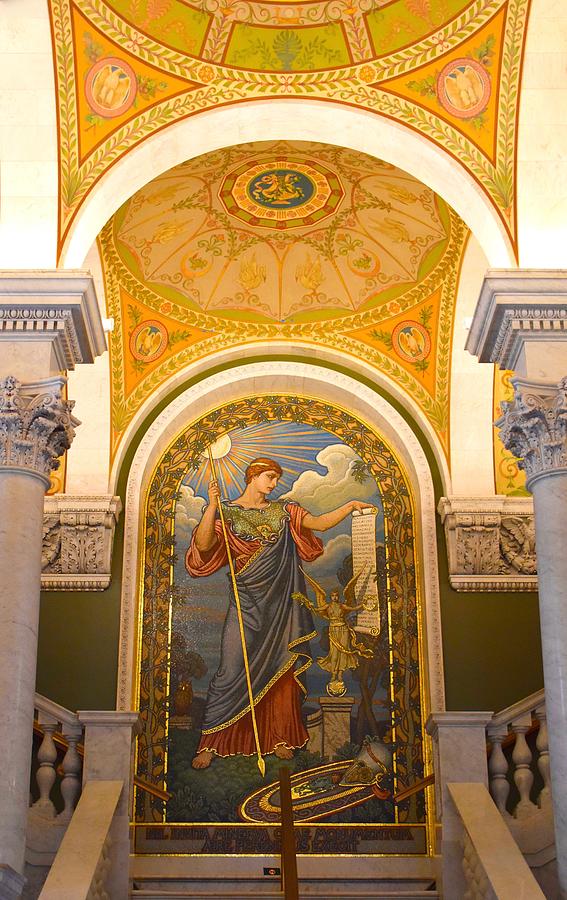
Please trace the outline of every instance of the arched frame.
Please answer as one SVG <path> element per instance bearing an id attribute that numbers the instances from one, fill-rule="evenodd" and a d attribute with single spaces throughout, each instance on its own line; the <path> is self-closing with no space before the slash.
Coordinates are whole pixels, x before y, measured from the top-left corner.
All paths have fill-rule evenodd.
<path id="1" fill-rule="evenodd" d="M 303 363 L 274 362 L 254 363 L 209 377 L 175 398 L 154 421 L 142 439 L 134 456 L 127 485 L 118 680 L 117 709 L 130 709 L 134 695 L 141 569 L 141 536 L 143 527 L 144 499 L 158 461 L 178 433 L 211 410 L 246 396 L 291 393 L 313 398 L 347 410 L 382 438 L 397 457 L 413 492 L 415 507 L 418 591 L 423 599 L 423 651 L 428 708 L 434 711 L 443 710 L 445 706 L 435 518 L 435 502 L 432 477 L 423 449 L 409 426 L 402 417 L 386 400 L 348 376 Z"/>
<path id="2" fill-rule="evenodd" d="M 348 369 L 354 379 L 359 378 L 371 383 L 406 409 L 410 416 L 424 433 L 433 452 L 441 475 L 444 494 L 451 495 L 451 478 L 447 458 L 435 431 L 427 418 L 412 398 L 384 373 L 365 361 L 338 350 L 295 341 L 291 344 L 283 340 L 257 343 L 229 348 L 216 353 L 213 359 L 198 360 L 179 370 L 157 387 L 150 397 L 145 400 L 127 427 L 113 462 L 109 480 L 111 492 L 117 490 L 119 476 L 131 441 L 153 410 L 185 383 L 197 378 L 202 379 L 209 377 L 207 373 L 211 368 L 232 367 L 236 368 L 257 357 L 284 357 L 288 355 L 295 357 L 304 357 L 306 363 L 315 360 L 323 370 Z"/>
<path id="3" fill-rule="evenodd" d="M 337 145 L 371 155 L 402 168 L 432 189 L 454 208 L 478 239 L 492 267 L 504 267 L 515 264 L 513 250 L 497 213 L 486 194 L 461 165 L 445 151 L 408 127 L 380 115 L 329 102 L 271 99 L 269 104 L 256 101 L 207 111 L 165 127 L 125 154 L 97 183 L 79 211 L 62 248 L 59 264 L 67 269 L 82 265 L 90 247 L 112 214 L 138 190 L 154 178 L 180 163 L 208 152 L 242 143 L 266 140 L 318 141 Z"/>

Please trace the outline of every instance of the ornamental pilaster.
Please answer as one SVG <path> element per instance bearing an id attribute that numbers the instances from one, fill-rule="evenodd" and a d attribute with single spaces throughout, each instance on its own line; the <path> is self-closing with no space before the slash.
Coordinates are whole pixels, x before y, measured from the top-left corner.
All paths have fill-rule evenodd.
<path id="1" fill-rule="evenodd" d="M 502 415 L 494 424 L 499 428 L 501 440 L 509 451 L 518 458 L 518 465 L 526 472 L 526 485 L 530 491 L 536 479 L 550 475 L 567 474 L 567 377 L 563 377 L 558 384 L 530 381 L 520 378 L 513 378 L 514 397 L 512 401 L 502 403 Z"/>
<path id="2" fill-rule="evenodd" d="M 24 384 L 12 375 L 0 380 L 0 472 L 19 472 L 37 477 L 49 486 L 50 473 L 59 466 L 59 458 L 70 446 L 75 434 L 75 427 L 81 423 L 72 415 L 73 402 L 64 399 L 61 392 L 67 380 L 61 376 Z"/>

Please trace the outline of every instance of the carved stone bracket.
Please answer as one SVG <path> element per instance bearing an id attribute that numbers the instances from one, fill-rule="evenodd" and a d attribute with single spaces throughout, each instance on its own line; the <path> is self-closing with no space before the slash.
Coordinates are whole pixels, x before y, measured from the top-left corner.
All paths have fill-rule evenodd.
<path id="1" fill-rule="evenodd" d="M 530 490 L 535 480 L 552 474 L 567 473 L 567 376 L 557 384 L 539 383 L 517 378 L 512 379 L 515 397 L 512 401 L 502 403 L 503 415 L 494 424 L 499 428 L 502 442 L 519 460 L 519 466 L 526 471 L 526 484 Z"/>
<path id="2" fill-rule="evenodd" d="M 537 591 L 537 572 L 535 548 L 535 531 L 532 499 L 497 496 L 490 498 L 441 498 L 437 508 L 445 529 L 451 587 L 459 591 Z"/>
<path id="3" fill-rule="evenodd" d="M 115 528 L 122 506 L 120 498 L 106 495 L 99 496 L 61 495 L 46 496 L 44 509 L 42 564 L 42 590 L 81 590 L 98 591 L 106 589 L 110 585 L 112 552 Z"/>
<path id="4" fill-rule="evenodd" d="M 61 392 L 66 379 L 61 377 L 52 378 L 33 383 L 23 384 L 15 377 L 9 376 L 0 381 L 0 470 L 22 471 L 40 478 L 48 487 L 50 472 L 59 466 L 58 459 L 70 446 L 75 434 L 75 427 L 81 423 L 71 414 L 74 403 L 62 399 Z"/>

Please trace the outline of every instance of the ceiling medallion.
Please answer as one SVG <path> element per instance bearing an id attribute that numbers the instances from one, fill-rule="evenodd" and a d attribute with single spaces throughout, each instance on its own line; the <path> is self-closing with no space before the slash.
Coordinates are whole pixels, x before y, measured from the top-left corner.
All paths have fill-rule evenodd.
<path id="1" fill-rule="evenodd" d="M 168 332 L 164 325 L 160 322 L 156 320 L 147 320 L 140 323 L 134 330 L 131 335 L 129 344 L 132 355 L 136 360 L 146 363 L 152 362 L 160 358 L 166 350 L 168 343 Z"/>
<path id="2" fill-rule="evenodd" d="M 431 349 L 431 338 L 428 331 L 418 322 L 411 320 L 406 320 L 397 325 L 392 334 L 392 342 L 395 352 L 403 359 L 413 363 L 423 360 L 427 357 Z"/>
<path id="3" fill-rule="evenodd" d="M 448 63 L 440 73 L 437 79 L 436 91 L 439 101 L 446 111 L 455 116 L 462 119 L 470 119 L 482 114 L 486 108 L 490 99 L 491 87 L 490 78 L 485 68 L 476 60 L 469 58 L 459 58 Z"/>
<path id="4" fill-rule="evenodd" d="M 87 100 L 93 112 L 104 118 L 113 118 L 124 114 L 134 103 L 137 90 L 137 81 L 135 73 L 129 63 L 114 57 L 104 57 L 96 62 L 87 73 L 85 84 L 85 92 Z"/>
<path id="5" fill-rule="evenodd" d="M 252 164 L 248 161 L 234 170 L 224 179 L 219 192 L 219 198 L 228 213 L 249 225 L 266 227 L 281 230 L 297 227 L 311 226 L 335 212 L 344 196 L 344 190 L 337 175 L 313 160 L 278 158 L 264 160 Z"/>

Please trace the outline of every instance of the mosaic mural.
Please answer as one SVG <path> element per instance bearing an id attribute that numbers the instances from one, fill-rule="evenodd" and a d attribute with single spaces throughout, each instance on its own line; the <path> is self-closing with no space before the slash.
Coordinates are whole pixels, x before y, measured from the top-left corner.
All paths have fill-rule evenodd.
<path id="1" fill-rule="evenodd" d="M 427 853 L 427 798 L 423 791 L 399 802 L 395 795 L 430 773 L 425 751 L 420 638 L 420 607 L 416 584 L 413 507 L 408 483 L 389 447 L 354 416 L 319 401 L 301 396 L 273 395 L 242 399 L 206 415 L 176 438 L 158 463 L 146 500 L 138 699 L 143 721 L 137 747 L 137 774 L 169 795 L 166 801 L 139 791 L 136 798 L 136 852 L 278 852 L 280 809 L 277 775 L 281 764 L 289 765 L 301 853 Z"/>
<path id="2" fill-rule="evenodd" d="M 300 97 L 350 105 L 400 121 L 444 148 L 470 172 L 494 204 L 515 247 L 515 180 L 516 122 L 524 36 L 529 0 L 324 0 L 253 2 L 243 0 L 95 0 L 50 0 L 54 39 L 60 134 L 60 247 L 82 203 L 103 173 L 140 141 L 177 120 L 220 105 L 274 97 Z"/>
<path id="3" fill-rule="evenodd" d="M 432 423 L 445 449 L 448 445 L 449 375 L 452 322 L 458 274 L 467 232 L 461 220 L 428 188 L 397 168 L 364 155 L 321 144 L 287 143 L 240 145 L 184 163 L 152 181 L 123 206 L 103 230 L 100 241 L 109 311 L 116 323 L 111 336 L 114 452 L 133 414 L 157 386 L 186 364 L 228 347 L 273 340 L 307 343 L 335 348 L 378 367 L 412 397 Z"/>

